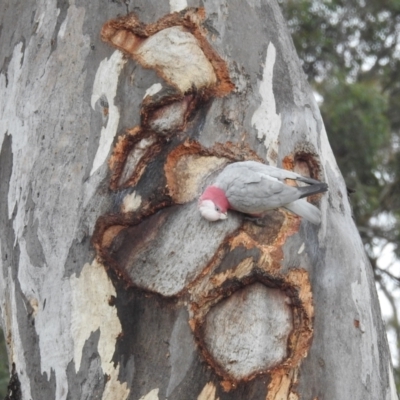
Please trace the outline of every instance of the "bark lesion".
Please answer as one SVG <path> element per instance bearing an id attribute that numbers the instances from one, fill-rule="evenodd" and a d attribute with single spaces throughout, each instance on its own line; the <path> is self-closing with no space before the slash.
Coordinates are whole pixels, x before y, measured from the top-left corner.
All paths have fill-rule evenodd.
<path id="1" fill-rule="evenodd" d="M 323 171 L 319 156 L 315 148 L 309 143 L 301 143 L 296 145 L 294 151 L 284 157 L 282 164 L 285 169 L 291 170 L 303 176 L 312 178 L 319 181 L 323 181 Z M 312 203 L 318 203 L 322 196 L 322 194 L 318 194 L 307 197 L 307 199 Z"/>
<path id="2" fill-rule="evenodd" d="M 287 273 L 281 272 L 280 260 L 283 258 L 282 247 L 288 237 L 297 231 L 299 224 L 298 218 L 294 218 L 288 215 L 283 223 L 275 233 L 270 232 L 268 236 L 257 237 L 256 231 L 262 232 L 264 228 L 256 227 L 250 223 L 244 225 L 221 246 L 218 254 L 205 269 L 206 275 L 195 281 L 190 287 L 190 295 L 191 301 L 189 310 L 191 318 L 189 322 L 200 350 L 204 358 L 223 379 L 225 391 L 236 388 L 240 383 L 249 381 L 261 375 L 269 376 L 272 382 L 277 381 L 276 376 L 292 376 L 291 371 L 297 368 L 302 360 L 307 354 L 312 341 L 314 312 L 313 308 L 311 286 L 307 271 L 301 267 L 293 268 Z M 243 290 L 258 282 L 271 289 L 277 289 L 287 296 L 291 312 L 293 327 L 286 341 L 287 356 L 278 364 L 250 373 L 246 376 L 238 377 L 228 371 L 227 366 L 217 362 L 213 355 L 213 351 L 205 341 L 205 330 L 207 326 L 207 317 L 212 309 L 239 290 Z M 221 270 L 223 263 L 228 265 Z M 233 260 L 231 254 L 236 254 Z"/>
<path id="3" fill-rule="evenodd" d="M 93 235 L 93 242 L 99 259 L 109 269 L 110 275 L 128 288 L 187 303 L 189 314 L 189 323 L 201 354 L 206 361 L 222 379 L 221 386 L 228 391 L 259 376 L 269 376 L 271 384 L 286 375 L 293 385 L 300 360 L 305 357 L 311 343 L 313 313 L 311 288 L 306 271 L 301 266 L 282 273 L 283 246 L 287 239 L 299 230 L 300 218 L 279 210 L 274 210 L 266 216 L 264 226 L 257 226 L 235 211 L 226 223 L 213 225 L 211 233 L 208 223 L 197 214 L 196 199 L 213 175 L 232 162 L 251 160 L 264 162 L 246 143 L 224 142 L 205 147 L 196 139 L 213 98 L 225 96 L 233 90 L 226 63 L 209 44 L 202 24 L 205 17 L 203 9 L 187 9 L 181 12 L 169 14 L 153 24 L 142 24 L 134 14 L 108 21 L 102 29 L 102 39 L 120 50 L 146 68 L 153 68 L 165 81 L 161 89 L 145 96 L 140 107 L 140 125 L 128 130 L 119 137 L 109 161 L 111 173 L 110 187 L 114 202 L 114 211 L 98 218 Z M 245 294 L 256 286 L 289 299 L 288 303 L 291 327 L 281 342 L 283 358 L 271 364 L 260 364 L 238 376 L 231 372 L 229 365 L 217 360 L 212 346 L 204 339 L 208 319 L 219 305 L 241 291 Z M 199 70 L 190 70 L 191 85 L 185 84 L 186 74 L 179 82 L 176 66 L 180 61 L 174 58 L 158 59 L 156 41 L 151 41 L 157 34 L 163 40 L 182 40 L 184 45 L 195 46 L 195 54 L 200 49 L 199 63 L 204 63 Z M 204 241 L 201 257 L 189 259 L 190 253 L 182 248 L 172 250 L 157 262 L 151 262 L 155 253 L 165 245 L 164 237 L 171 235 L 191 241 L 191 237 L 183 237 L 182 231 L 188 228 L 189 224 L 197 224 Z M 304 152 L 284 159 L 283 166 L 292 170 L 304 164 L 309 169 L 306 175 L 316 178 L 317 171 Z M 188 215 L 194 218 L 193 210 L 197 219 L 177 228 L 172 222 L 179 217 L 186 223 Z M 137 204 L 127 207 L 127 198 L 137 200 Z M 206 76 L 199 76 L 198 71 L 205 71 Z M 175 269 L 174 263 L 183 267 Z M 266 321 L 260 323 L 264 330 Z"/>
<path id="4" fill-rule="evenodd" d="M 278 381 L 276 376 L 295 376 L 292 372 L 306 355 L 311 344 L 313 329 L 313 312 L 311 288 L 306 271 L 300 267 L 285 274 L 281 272 L 282 248 L 288 237 L 296 233 L 300 225 L 300 218 L 280 210 L 275 210 L 268 214 L 269 224 L 261 227 L 243 219 L 238 229 L 225 237 L 222 243 L 209 262 L 202 266 L 202 272 L 194 275 L 192 280 L 176 296 L 189 302 L 190 325 L 202 356 L 223 380 L 223 387 L 227 390 L 233 389 L 243 382 L 247 382 L 260 376 L 269 376 L 272 382 Z M 147 257 L 143 249 L 156 243 L 156 238 L 175 206 L 189 204 L 197 197 L 205 183 L 205 178 L 220 169 L 229 162 L 250 159 L 260 160 L 251 149 L 231 143 L 218 144 L 211 148 L 205 148 L 195 141 L 187 139 L 182 143 L 176 142 L 171 147 L 160 149 L 160 154 L 166 154 L 160 166 L 165 182 L 164 190 L 158 192 L 150 199 L 145 200 L 137 211 L 133 212 L 113 214 L 101 218 L 96 228 L 95 244 L 99 255 L 103 258 L 106 266 L 111 266 L 128 285 L 143 290 L 158 293 L 156 289 L 143 288 L 142 283 L 136 282 L 127 269 L 126 263 L 134 252 L 140 258 Z M 237 378 L 228 372 L 226 366 L 216 362 L 210 349 L 204 339 L 204 333 L 207 317 L 214 307 L 240 290 L 247 288 L 257 282 L 280 291 L 290 299 L 293 327 L 286 341 L 287 356 L 277 365 L 250 373 L 244 377 Z M 233 259 L 226 259 L 236 251 L 238 255 Z M 140 129 L 136 140 L 136 144 L 140 139 Z M 193 185 L 184 184 L 193 181 Z M 192 178 L 199 175 L 198 180 Z M 137 181 L 132 185 L 137 187 Z"/>
<path id="5" fill-rule="evenodd" d="M 184 141 L 191 126 L 196 123 L 195 119 L 201 109 L 208 108 L 213 98 L 225 96 L 233 90 L 234 86 L 230 79 L 227 65 L 206 39 L 206 33 L 202 25 L 205 15 L 204 9 L 189 8 L 179 13 L 172 13 L 153 23 L 143 24 L 134 13 L 108 21 L 103 26 L 101 36 L 104 41 L 117 48 L 146 68 L 154 69 L 165 81 L 158 92 L 145 95 L 140 107 L 140 126 L 129 129 L 119 138 L 109 162 L 112 173 L 110 188 L 114 190 L 135 186 L 138 182 L 149 162 L 157 156 L 163 148 L 176 139 Z M 151 37 L 161 34 L 174 45 L 173 40 L 178 41 L 177 54 L 168 54 L 169 49 L 157 49 L 157 41 L 150 42 Z M 192 60 L 185 52 L 185 45 L 197 53 L 197 60 Z M 180 28 L 185 35 L 179 38 L 179 32 L 166 31 L 173 28 Z M 186 76 L 187 69 L 198 68 L 195 72 Z M 139 149 L 142 142 L 148 142 L 146 149 Z M 186 80 L 190 82 L 185 86 L 180 83 Z M 137 163 L 133 167 L 130 163 Z"/>
<path id="6" fill-rule="evenodd" d="M 179 27 L 193 36 L 202 52 L 213 68 L 214 73 L 216 77 L 215 84 L 211 84 L 204 87 L 195 87 L 198 91 L 202 91 L 203 96 L 210 97 L 221 97 L 226 95 L 234 89 L 234 86 L 230 79 L 228 69 L 225 62 L 210 44 L 206 38 L 206 32 L 202 25 L 205 19 L 206 14 L 204 8 L 188 8 L 182 11 L 169 14 L 163 17 L 154 23 L 146 24 L 142 23 L 134 13 L 129 14 L 126 16 L 111 20 L 104 24 L 101 32 L 101 36 L 104 41 L 119 49 L 143 66 L 149 68 L 155 68 L 156 72 L 170 84 L 179 90 L 179 86 L 175 82 L 170 79 L 167 69 L 172 67 L 176 60 L 173 56 L 171 60 L 168 60 L 167 67 L 149 65 L 140 53 L 140 47 L 150 38 L 166 29 Z"/>

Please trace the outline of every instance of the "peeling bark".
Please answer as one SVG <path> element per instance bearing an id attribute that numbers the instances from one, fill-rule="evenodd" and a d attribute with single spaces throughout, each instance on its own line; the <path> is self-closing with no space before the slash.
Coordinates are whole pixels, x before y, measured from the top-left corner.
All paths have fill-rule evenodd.
<path id="1" fill-rule="evenodd" d="M 76 1 L 68 3 L 39 0 L 35 2 L 0 6 L 0 187 L 1 253 L 0 310 L 12 367 L 9 389 L 13 399 L 214 399 L 368 399 L 396 399 L 388 350 L 371 270 L 352 219 L 344 183 L 330 148 L 316 103 L 306 82 L 278 6 L 274 1 L 144 1 L 91 3 Z M 206 185 L 230 162 L 253 160 L 285 168 L 328 183 L 329 193 L 312 196 L 310 201 L 322 210 L 322 225 L 315 226 L 283 210 L 272 210 L 259 225 L 232 211 L 226 221 L 211 223 L 201 218 L 196 201 Z"/>

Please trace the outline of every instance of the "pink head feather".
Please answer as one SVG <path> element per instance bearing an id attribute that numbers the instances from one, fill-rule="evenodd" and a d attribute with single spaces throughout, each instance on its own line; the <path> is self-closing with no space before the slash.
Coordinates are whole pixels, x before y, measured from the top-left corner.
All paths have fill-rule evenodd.
<path id="1" fill-rule="evenodd" d="M 228 209 L 230 206 L 229 202 L 223 190 L 215 186 L 208 186 L 205 190 L 203 194 L 201 196 L 199 200 L 200 202 L 204 200 L 209 200 L 213 201 L 215 205 L 219 208 L 222 213 L 226 213 Z"/>

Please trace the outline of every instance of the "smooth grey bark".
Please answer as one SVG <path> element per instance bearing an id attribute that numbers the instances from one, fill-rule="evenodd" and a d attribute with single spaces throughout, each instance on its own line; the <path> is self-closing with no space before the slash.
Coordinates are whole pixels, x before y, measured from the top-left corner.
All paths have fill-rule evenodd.
<path id="1" fill-rule="evenodd" d="M 169 34 L 160 28 L 146 31 L 147 45 L 129 53 L 136 61 L 119 53 L 113 32 L 106 45 L 99 37 L 104 22 L 133 11 L 147 25 L 185 6 L 185 1 L 102 1 L 98 2 L 38 0 L 0 4 L 0 242 L 1 260 L 0 301 L 2 322 L 8 343 L 10 359 L 24 399 L 317 399 L 396 399 L 386 336 L 380 313 L 372 272 L 352 218 L 345 186 L 329 146 L 320 113 L 307 83 L 276 1 L 238 0 L 188 1 L 188 7 L 205 7 L 205 20 L 197 25 L 198 11 L 168 22 Z M 314 200 L 324 214 L 321 226 L 313 226 L 280 210 L 271 212 L 262 228 L 233 213 L 225 223 L 210 224 L 199 217 L 195 198 L 228 161 L 254 159 L 298 171 L 329 183 L 329 193 Z M 172 63 L 151 64 L 165 52 L 173 51 Z M 201 73 L 175 71 L 181 60 L 187 69 L 194 65 Z M 184 63 L 193 52 L 199 53 L 195 62 Z M 229 73 L 224 90 L 224 67 Z M 157 93 L 154 84 L 159 83 L 164 89 Z"/>

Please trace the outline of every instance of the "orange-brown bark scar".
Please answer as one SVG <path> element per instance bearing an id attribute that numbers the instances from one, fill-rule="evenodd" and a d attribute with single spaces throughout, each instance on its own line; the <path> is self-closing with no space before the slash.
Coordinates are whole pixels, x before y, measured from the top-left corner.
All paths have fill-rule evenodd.
<path id="1" fill-rule="evenodd" d="M 282 262 L 284 256 L 283 247 L 289 237 L 298 233 L 301 219 L 283 210 L 272 210 L 265 218 L 267 225 L 261 227 L 247 221 L 238 213 L 235 217 L 239 222 L 210 244 L 216 246 L 201 261 L 196 263 L 197 269 L 177 291 L 165 293 L 151 285 L 145 286 L 131 274 L 124 261 L 129 260 L 137 261 L 135 255 L 146 258 L 147 247 L 156 246 L 159 232 L 178 211 L 191 209 L 207 178 L 229 163 L 247 160 L 264 161 L 247 144 L 227 142 L 206 147 L 187 133 L 196 125 L 194 121 L 199 109 L 207 110 L 213 98 L 227 95 L 235 88 L 229 76 L 227 64 L 208 42 L 202 23 L 205 18 L 204 9 L 189 8 L 182 12 L 169 14 L 154 23 L 144 24 L 133 13 L 104 23 L 101 34 L 103 40 L 123 52 L 144 67 L 154 69 L 165 82 L 164 86 L 159 92 L 145 96 L 140 107 L 140 124 L 123 132 L 118 138 L 109 161 L 111 175 L 109 187 L 115 197 L 133 196 L 151 181 L 148 176 L 160 181 L 150 189 L 155 192 L 140 200 L 139 205 L 122 211 L 114 205 L 113 211 L 100 217 L 96 224 L 92 240 L 98 257 L 128 287 L 185 302 L 188 306 L 190 327 L 202 356 L 220 377 L 223 391 L 235 390 L 240 383 L 249 381 L 261 375 L 269 377 L 267 400 L 276 400 L 276 396 L 283 394 L 296 400 L 295 387 L 299 365 L 308 352 L 312 341 L 314 312 L 309 274 L 300 264 L 284 272 Z M 286 352 L 277 365 L 251 372 L 238 378 L 221 362 L 217 362 L 205 340 L 206 319 L 219 303 L 238 293 L 246 297 L 246 289 L 255 284 L 276 291 L 285 298 L 284 309 L 289 309 L 292 321 L 283 340 Z M 201 68 L 192 71 L 193 82 L 180 83 L 178 67 L 158 59 L 152 52 L 158 44 L 151 42 L 152 38 L 173 42 L 178 37 L 195 53 L 203 64 Z M 319 162 L 312 149 L 300 148 L 283 159 L 283 167 L 317 179 L 320 174 Z M 145 260 L 139 274 L 153 266 Z M 155 172 L 146 167 L 151 163 L 155 165 Z M 172 259 L 173 250 L 164 258 Z M 155 276 L 159 271 L 155 268 L 151 271 Z"/>
<path id="2" fill-rule="evenodd" d="M 189 8 L 180 13 L 173 13 L 163 17 L 155 23 L 151 23 L 146 25 L 140 22 L 135 14 L 130 14 L 126 16 L 111 20 L 104 24 L 101 33 L 101 38 L 106 42 L 119 49 L 134 59 L 144 67 L 151 67 L 138 53 L 140 48 L 147 39 L 163 30 L 174 27 L 181 27 L 192 34 L 197 41 L 200 48 L 212 66 L 217 79 L 215 85 L 205 88 L 208 96 L 224 96 L 233 90 L 234 86 L 230 79 L 228 69 L 225 62 L 209 43 L 201 24 L 205 17 L 204 9 Z M 161 67 L 155 67 L 156 71 L 161 77 L 174 86 L 174 83 L 169 80 L 168 75 Z"/>

